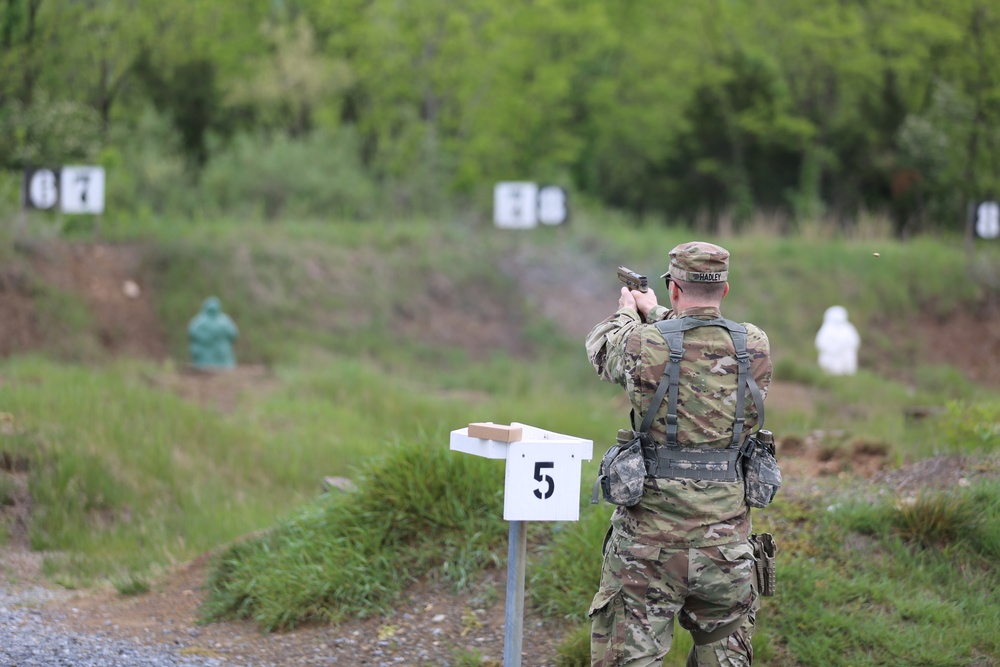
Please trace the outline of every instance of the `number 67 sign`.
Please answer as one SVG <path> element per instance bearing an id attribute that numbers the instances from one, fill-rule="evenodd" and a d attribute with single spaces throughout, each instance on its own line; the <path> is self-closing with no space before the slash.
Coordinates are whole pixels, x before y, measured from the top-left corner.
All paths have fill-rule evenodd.
<path id="1" fill-rule="evenodd" d="M 520 430 L 521 439 L 512 442 L 468 436 L 468 428 L 451 432 L 450 449 L 490 458 L 506 458 L 503 519 L 509 521 L 575 521 L 579 519 L 581 475 L 582 461 L 592 459 L 593 442 L 514 422 L 510 428 Z"/>

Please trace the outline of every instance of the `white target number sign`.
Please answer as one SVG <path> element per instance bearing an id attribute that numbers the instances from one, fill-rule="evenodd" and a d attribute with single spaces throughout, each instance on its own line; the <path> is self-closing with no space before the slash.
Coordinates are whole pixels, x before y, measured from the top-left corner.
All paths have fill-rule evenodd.
<path id="1" fill-rule="evenodd" d="M 574 521 L 578 519 L 580 498 L 580 454 L 571 447 L 547 447 L 528 442 L 514 442 L 509 448 L 505 473 L 504 520 Z"/>
<path id="2" fill-rule="evenodd" d="M 55 208 L 57 204 L 63 213 L 78 214 L 100 214 L 104 212 L 105 196 L 105 169 L 97 166 L 65 166 L 61 168 L 29 168 L 24 171 L 23 204 L 26 209 L 50 210 Z"/>
<path id="3" fill-rule="evenodd" d="M 51 169 L 45 168 L 35 170 L 25 173 L 26 189 L 26 205 L 31 208 L 46 210 L 53 208 L 58 200 L 59 186 L 57 173 Z"/>
<path id="4" fill-rule="evenodd" d="M 532 182 L 500 182 L 494 186 L 494 222 L 497 227 L 512 229 L 530 229 L 540 224 L 547 225 L 560 225 L 568 220 L 568 204 L 566 191 L 558 186 L 549 185 L 541 186 Z"/>
<path id="5" fill-rule="evenodd" d="M 450 445 L 451 450 L 493 459 L 506 459 L 504 495 L 504 519 L 508 521 L 575 521 L 579 519 L 582 462 L 591 460 L 593 451 L 592 441 L 513 422 L 511 426 L 523 430 L 523 438 L 509 443 L 469 436 L 467 427 L 451 432 Z"/>
<path id="6" fill-rule="evenodd" d="M 61 179 L 61 207 L 64 213 L 91 214 L 99 214 L 104 212 L 105 171 L 102 167 L 86 166 L 67 166 L 62 168 Z"/>

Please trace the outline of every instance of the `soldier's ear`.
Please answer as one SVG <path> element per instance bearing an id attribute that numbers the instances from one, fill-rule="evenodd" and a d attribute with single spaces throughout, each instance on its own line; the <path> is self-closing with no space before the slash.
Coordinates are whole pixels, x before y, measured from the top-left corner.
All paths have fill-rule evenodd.
<path id="1" fill-rule="evenodd" d="M 729 284 L 730 283 L 726 282 L 722 293 L 722 297 L 721 297 L 723 300 L 728 293 L 729 291 Z"/>

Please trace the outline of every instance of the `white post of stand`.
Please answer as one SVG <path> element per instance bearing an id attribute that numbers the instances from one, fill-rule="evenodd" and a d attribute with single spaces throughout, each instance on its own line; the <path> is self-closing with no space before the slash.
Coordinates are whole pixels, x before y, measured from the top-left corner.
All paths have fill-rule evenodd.
<path id="1" fill-rule="evenodd" d="M 592 460 L 593 442 L 514 422 L 510 425 L 474 424 L 451 432 L 450 449 L 493 459 L 506 459 L 504 505 L 504 519 L 510 522 L 509 532 L 504 667 L 520 667 L 522 650 L 527 521 L 579 521 L 581 473 L 582 460 Z"/>

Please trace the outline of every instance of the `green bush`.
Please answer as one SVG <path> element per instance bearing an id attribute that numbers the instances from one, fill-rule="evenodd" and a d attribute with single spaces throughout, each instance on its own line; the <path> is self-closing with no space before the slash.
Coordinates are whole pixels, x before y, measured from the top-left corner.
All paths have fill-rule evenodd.
<path id="1" fill-rule="evenodd" d="M 149 582 L 144 576 L 131 572 L 121 577 L 113 577 L 112 582 L 117 592 L 124 596 L 132 596 L 141 595 L 149 592 L 150 588 Z"/>
<path id="2" fill-rule="evenodd" d="M 198 196 L 195 185 L 197 174 L 190 171 L 181 149 L 177 132 L 169 118 L 148 107 L 132 124 L 115 124 L 110 133 L 108 142 L 100 153 L 99 160 L 106 170 L 106 208 L 108 212 L 109 225 L 134 229 L 138 221 L 165 214 L 190 215 L 196 211 Z"/>
<path id="3" fill-rule="evenodd" d="M 99 149 L 101 140 L 101 123 L 97 112 L 87 104 L 68 100 L 52 100 L 45 91 L 38 91 L 31 105 L 26 105 L 16 99 L 8 101 L 0 116 L 0 168 L 20 168 L 40 165 L 56 167 L 77 161 L 94 159 Z"/>
<path id="4" fill-rule="evenodd" d="M 0 506 L 9 506 L 15 504 L 15 495 L 17 491 L 17 483 L 14 476 L 0 469 Z"/>
<path id="5" fill-rule="evenodd" d="M 281 135 L 239 135 L 227 146 L 218 150 L 201 175 L 201 196 L 206 210 L 241 217 L 275 219 L 279 217 L 353 220 L 370 218 L 376 207 L 376 187 L 360 163 L 359 141 L 357 135 L 349 129 L 342 129 L 335 136 L 319 133 L 300 139 L 291 139 Z"/>
<path id="6" fill-rule="evenodd" d="M 937 439 L 945 446 L 960 452 L 992 452 L 1000 448 L 1000 403 L 969 404 L 957 401 L 947 403 L 945 415 L 938 420 Z"/>
<path id="7" fill-rule="evenodd" d="M 901 502 L 892 516 L 892 526 L 904 540 L 926 547 L 940 547 L 960 539 L 974 532 L 978 521 L 973 505 L 968 498 L 942 494 L 921 494 L 911 501 Z"/>

